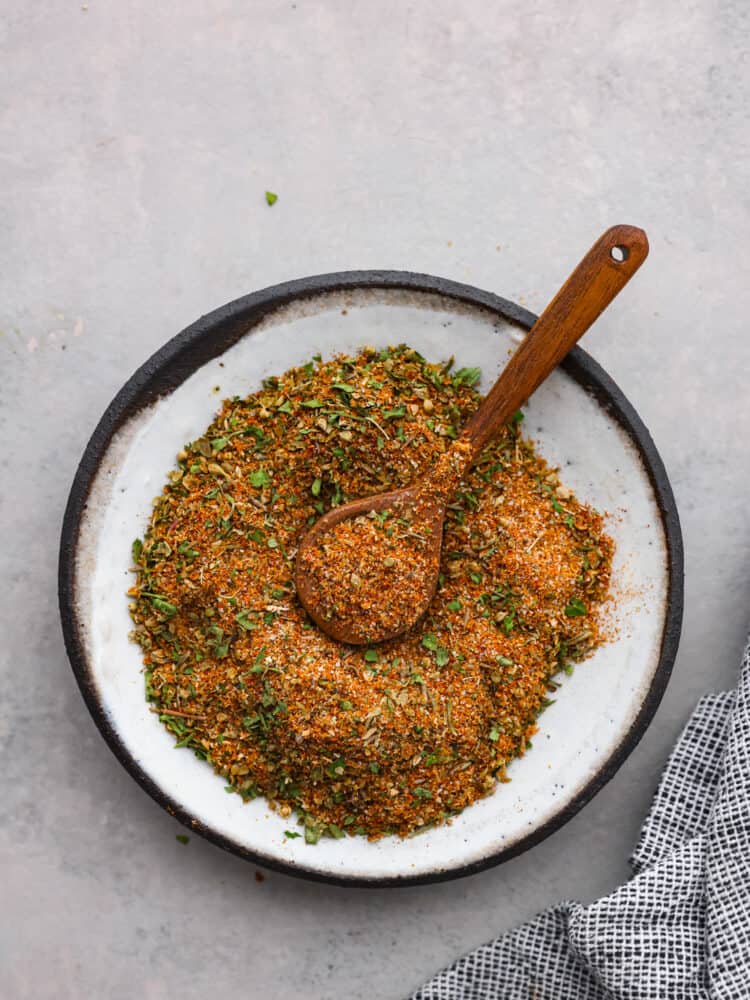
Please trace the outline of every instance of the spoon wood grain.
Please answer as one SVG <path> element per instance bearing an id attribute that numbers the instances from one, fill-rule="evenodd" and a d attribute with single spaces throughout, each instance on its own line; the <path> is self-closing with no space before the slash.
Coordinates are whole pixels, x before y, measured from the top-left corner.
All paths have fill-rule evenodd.
<path id="1" fill-rule="evenodd" d="M 648 254 L 648 241 L 643 229 L 620 224 L 607 230 L 593 245 L 530 330 L 458 438 L 424 477 L 405 488 L 356 500 L 327 512 L 302 537 L 295 560 L 295 583 L 299 599 L 318 626 L 335 640 L 353 644 L 373 643 L 392 638 L 407 630 L 425 613 L 437 587 L 446 506 L 462 478 L 484 448 L 559 363 L 637 271 Z M 374 513 L 393 512 L 404 517 L 425 542 L 413 570 L 409 569 L 409 601 L 397 620 L 386 623 L 364 611 L 347 616 L 332 615 L 321 607 L 319 582 L 314 578 L 315 554 L 326 541 L 326 536 L 343 521 Z M 337 577 L 346 581 L 356 576 L 358 551 L 343 548 L 336 566 Z M 358 582 L 366 595 L 367 579 Z M 377 599 L 388 600 L 388 594 L 376 594 Z"/>

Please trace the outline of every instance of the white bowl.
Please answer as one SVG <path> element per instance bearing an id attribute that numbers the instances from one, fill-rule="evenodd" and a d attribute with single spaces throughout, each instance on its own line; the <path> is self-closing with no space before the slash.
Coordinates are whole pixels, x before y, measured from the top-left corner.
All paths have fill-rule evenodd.
<path id="1" fill-rule="evenodd" d="M 224 782 L 187 748 L 179 749 L 145 702 L 140 648 L 129 641 L 130 622 L 125 592 L 133 581 L 129 569 L 131 539 L 144 533 L 152 505 L 181 446 L 201 435 L 225 397 L 257 390 L 263 378 L 322 355 L 405 342 L 434 362 L 454 354 L 459 366 L 480 366 L 486 390 L 535 316 L 481 290 L 428 276 L 396 272 L 349 272 L 289 282 L 243 298 L 208 315 L 170 341 L 129 380 L 107 410 L 88 445 L 72 487 L 63 527 L 60 568 L 60 604 L 68 653 L 86 702 L 110 747 L 136 780 L 171 814 L 221 846 L 264 865 L 311 878 L 351 884 L 382 885 L 447 879 L 494 865 L 540 841 L 577 812 L 614 773 L 642 736 L 662 696 L 676 654 L 682 614 L 682 551 L 679 520 L 664 468 L 645 427 L 610 378 L 582 350 L 576 349 L 529 401 L 524 428 L 579 498 L 608 513 L 607 529 L 617 542 L 612 576 L 619 638 L 601 648 L 565 679 L 554 704 L 542 717 L 532 751 L 509 766 L 510 781 L 445 825 L 408 839 L 390 837 L 371 843 L 364 838 L 324 839 L 314 846 L 283 836 L 289 824 L 259 799 L 247 804 L 224 791 Z"/>

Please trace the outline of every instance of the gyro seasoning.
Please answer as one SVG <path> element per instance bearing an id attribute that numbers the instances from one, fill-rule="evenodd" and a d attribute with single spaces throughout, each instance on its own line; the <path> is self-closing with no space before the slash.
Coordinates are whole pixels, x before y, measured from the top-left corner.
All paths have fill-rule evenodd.
<path id="1" fill-rule="evenodd" d="M 425 616 L 407 634 L 376 646 L 346 646 L 331 640 L 312 623 L 295 597 L 292 580 L 297 541 L 318 516 L 351 499 L 404 487 L 437 461 L 477 407 L 479 370 L 431 363 L 404 345 L 309 363 L 264 381 L 261 391 L 227 401 L 205 434 L 182 450 L 155 507 L 144 539 L 132 546 L 137 578 L 130 592 L 133 636 L 143 649 L 147 698 L 180 747 L 190 747 L 223 777 L 227 790 L 249 800 L 261 795 L 313 844 L 321 837 L 406 835 L 445 821 L 505 781 L 507 764 L 525 752 L 562 674 L 603 642 L 602 606 L 608 595 L 613 547 L 600 514 L 577 501 L 520 431 L 520 413 L 467 474 L 448 509 L 438 588 Z M 408 561 L 420 559 L 421 541 L 410 536 L 408 518 L 387 512 L 341 523 L 342 544 L 365 546 L 375 532 L 385 532 L 391 548 L 383 559 L 381 600 L 370 608 L 372 615 L 388 616 L 409 597 Z M 358 581 L 340 579 L 322 549 L 318 554 L 331 613 L 351 599 Z"/>

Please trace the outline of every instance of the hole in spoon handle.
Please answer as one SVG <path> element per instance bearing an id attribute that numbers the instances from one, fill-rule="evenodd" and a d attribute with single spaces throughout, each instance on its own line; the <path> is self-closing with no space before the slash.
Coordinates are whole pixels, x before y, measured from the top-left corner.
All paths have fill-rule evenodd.
<path id="1" fill-rule="evenodd" d="M 625 225 L 618 225 L 608 229 L 592 248 L 592 253 L 601 244 L 608 248 L 610 262 L 626 272 L 629 278 L 638 269 L 645 259 L 649 249 L 648 240 L 645 232 L 641 228 Z"/>

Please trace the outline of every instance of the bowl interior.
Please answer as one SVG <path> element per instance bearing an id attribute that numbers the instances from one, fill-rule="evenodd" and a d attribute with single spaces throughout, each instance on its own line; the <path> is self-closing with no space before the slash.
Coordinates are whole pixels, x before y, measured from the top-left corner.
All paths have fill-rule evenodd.
<path id="1" fill-rule="evenodd" d="M 293 823 L 270 811 L 263 799 L 247 804 L 224 791 L 224 781 L 187 749 L 179 749 L 145 702 L 140 649 L 127 639 L 131 626 L 125 593 L 133 578 L 129 570 L 131 541 L 144 532 L 152 505 L 180 448 L 203 433 L 224 397 L 255 391 L 263 378 L 321 355 L 406 342 L 434 362 L 455 355 L 458 366 L 480 366 L 484 392 L 492 383 L 524 330 L 487 309 L 428 292 L 357 288 L 324 293 L 275 307 L 219 356 L 204 363 L 166 395 L 134 412 L 112 437 L 98 465 L 80 521 L 74 568 L 75 617 L 90 691 L 106 721 L 112 743 L 151 791 L 225 845 L 265 862 L 319 877 L 360 881 L 439 878 L 508 856 L 556 826 L 605 780 L 625 740 L 633 740 L 633 726 L 655 681 L 669 604 L 669 556 L 662 513 L 640 451 L 605 405 L 567 371 L 557 369 L 526 407 L 525 430 L 579 498 L 608 513 L 607 527 L 616 542 L 613 622 L 618 636 L 566 677 L 553 706 L 542 716 L 533 749 L 508 769 L 512 780 L 444 826 L 406 840 L 391 837 L 372 844 L 361 837 L 322 841 L 315 847 L 283 836 Z"/>

